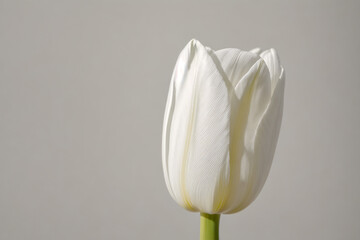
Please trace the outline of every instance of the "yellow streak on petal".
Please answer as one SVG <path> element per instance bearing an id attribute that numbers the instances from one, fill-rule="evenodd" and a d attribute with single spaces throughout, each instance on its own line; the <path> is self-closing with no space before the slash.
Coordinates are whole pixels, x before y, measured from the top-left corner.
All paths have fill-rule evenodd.
<path id="1" fill-rule="evenodd" d="M 193 207 L 188 193 L 186 187 L 186 171 L 189 154 L 189 149 L 191 134 L 194 118 L 193 113 L 192 113 L 190 118 L 188 126 L 186 139 L 184 153 L 182 162 L 181 175 L 181 192 L 183 200 L 183 201 L 185 204 L 185 208 L 189 210 L 193 210 Z M 194 108 L 192 105 L 192 109 Z"/>

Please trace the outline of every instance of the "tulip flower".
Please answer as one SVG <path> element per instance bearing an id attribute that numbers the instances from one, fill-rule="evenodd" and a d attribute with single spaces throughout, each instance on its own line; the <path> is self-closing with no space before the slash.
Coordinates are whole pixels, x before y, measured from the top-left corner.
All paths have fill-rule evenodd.
<path id="1" fill-rule="evenodd" d="M 162 157 L 163 169 L 166 185 L 171 196 L 179 205 L 188 210 L 201 213 L 201 227 L 200 236 L 202 240 L 218 239 L 218 227 L 220 214 L 228 214 L 235 213 L 245 208 L 257 197 L 265 182 L 269 172 L 277 143 L 282 117 L 285 75 L 277 54 L 274 49 L 263 51 L 256 49 L 249 51 L 244 51 L 233 48 L 229 48 L 216 51 L 204 46 L 198 40 L 191 40 L 180 53 L 171 79 L 165 112 L 163 127 L 162 146 Z"/>

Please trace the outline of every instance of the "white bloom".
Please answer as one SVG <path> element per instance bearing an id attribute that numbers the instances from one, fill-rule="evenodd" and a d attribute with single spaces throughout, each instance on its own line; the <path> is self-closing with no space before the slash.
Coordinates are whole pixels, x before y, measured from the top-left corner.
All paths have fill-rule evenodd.
<path id="1" fill-rule="evenodd" d="M 224 49 L 215 51 L 203 46 L 198 40 L 191 40 L 179 55 L 172 77 L 164 117 L 162 145 L 162 157 L 164 174 L 167 187 L 174 200 L 183 207 L 191 211 L 197 211 L 211 214 L 218 213 L 233 213 L 241 210 L 248 206 L 257 196 L 265 182 L 271 165 L 275 150 L 282 118 L 284 86 L 285 76 L 276 51 L 272 49 L 261 52 L 259 48 L 248 52 L 237 49 Z"/>

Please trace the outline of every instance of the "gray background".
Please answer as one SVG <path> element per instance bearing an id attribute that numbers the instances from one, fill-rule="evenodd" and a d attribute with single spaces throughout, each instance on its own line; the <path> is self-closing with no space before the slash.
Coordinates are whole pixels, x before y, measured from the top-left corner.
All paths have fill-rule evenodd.
<path id="1" fill-rule="evenodd" d="M 161 136 L 163 115 L 170 77 L 178 54 L 191 37 L 214 49 L 234 47 L 246 50 L 259 46 L 265 48 L 273 47 L 277 49 L 287 73 L 283 123 L 274 162 L 267 183 L 256 201 L 242 212 L 232 215 L 223 215 L 221 221 L 221 239 L 324 239 L 360 239 L 360 127 L 360 68 L 359 64 L 360 42 L 360 1 L 305 1 L 293 2 L 285 1 L 181 2 L 151 1 L 147 2 L 91 1 L 0 1 L 0 240 L 27 239 L 33 240 L 96 239 L 198 239 L 199 217 L 197 213 L 190 213 L 177 206 L 168 193 L 163 179 L 161 161 Z"/>

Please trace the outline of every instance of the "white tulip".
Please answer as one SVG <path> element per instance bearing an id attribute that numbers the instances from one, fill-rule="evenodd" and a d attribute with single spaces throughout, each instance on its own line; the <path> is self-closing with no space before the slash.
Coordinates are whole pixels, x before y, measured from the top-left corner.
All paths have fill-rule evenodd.
<path id="1" fill-rule="evenodd" d="M 204 46 L 198 40 L 191 40 L 182 51 L 179 56 L 172 77 L 165 112 L 163 127 L 162 148 L 162 157 L 164 174 L 167 187 L 173 199 L 181 206 L 188 210 L 211 214 L 230 213 L 238 212 L 246 207 L 256 198 L 265 182 L 269 172 L 277 143 L 282 117 L 285 74 L 275 50 L 271 49 L 262 52 L 258 49 L 247 51 L 230 48 L 216 51 Z"/>

